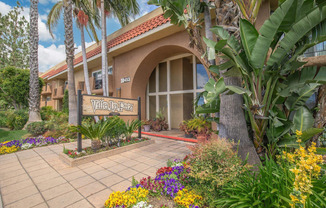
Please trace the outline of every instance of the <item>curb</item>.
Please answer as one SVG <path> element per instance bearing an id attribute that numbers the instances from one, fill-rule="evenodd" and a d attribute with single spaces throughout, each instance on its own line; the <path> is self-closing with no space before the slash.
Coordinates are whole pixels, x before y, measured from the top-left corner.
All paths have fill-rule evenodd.
<path id="1" fill-rule="evenodd" d="M 76 166 L 84 164 L 90 162 L 100 159 L 108 157 L 125 152 L 131 150 L 145 146 L 152 144 L 156 143 L 155 142 L 154 140 L 146 140 L 148 141 L 144 141 L 137 143 L 133 144 L 117 148 L 118 149 L 113 149 L 106 151 L 101 152 L 93 154 L 78 158 L 71 158 L 67 155 L 62 152 L 59 155 L 59 159 L 66 164 L 71 167 L 76 167 Z"/>
<path id="2" fill-rule="evenodd" d="M 157 134 L 147 132 L 143 132 L 142 130 L 141 134 L 152 136 L 158 137 L 171 139 L 176 140 L 188 142 L 194 143 L 198 143 L 199 142 L 195 139 L 191 139 L 179 137 L 169 136 Z M 138 133 L 138 131 L 133 131 L 136 133 Z"/>

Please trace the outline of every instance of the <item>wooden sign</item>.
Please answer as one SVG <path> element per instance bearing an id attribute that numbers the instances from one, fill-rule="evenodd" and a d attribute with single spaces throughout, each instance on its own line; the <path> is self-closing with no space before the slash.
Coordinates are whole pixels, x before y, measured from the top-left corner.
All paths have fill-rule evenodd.
<path id="1" fill-rule="evenodd" d="M 87 116 L 110 116 L 114 115 L 125 116 L 137 116 L 138 114 L 138 100 L 132 99 L 115 98 L 111 97 L 96 96 L 90 95 L 82 95 L 82 115 Z"/>

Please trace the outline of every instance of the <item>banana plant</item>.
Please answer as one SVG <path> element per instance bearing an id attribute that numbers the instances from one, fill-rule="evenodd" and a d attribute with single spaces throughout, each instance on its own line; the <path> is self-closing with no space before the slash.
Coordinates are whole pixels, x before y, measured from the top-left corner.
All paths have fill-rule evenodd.
<path id="1" fill-rule="evenodd" d="M 218 106 L 213 98 L 218 98 L 221 93 L 234 93 L 243 94 L 246 109 L 254 136 L 253 141 L 258 153 L 268 150 L 267 145 L 276 145 L 280 139 L 290 132 L 297 129 L 303 131 L 312 129 L 311 119 L 313 118 L 311 112 L 306 108 L 305 103 L 317 87 L 326 83 L 326 67 L 316 67 L 302 68 L 305 63 L 300 61 L 299 57 L 309 48 L 321 42 L 326 41 L 326 1 L 298 0 L 287 0 L 278 8 L 262 26 L 258 32 L 250 21 L 244 19 L 240 19 L 240 41 L 219 26 L 215 26 L 211 30 L 218 38 L 218 43 L 204 38 L 205 43 L 211 48 L 209 56 L 213 57 L 215 54 L 227 61 L 219 66 L 210 66 L 210 71 L 216 74 L 226 70 L 222 76 L 240 76 L 243 81 L 243 87 L 231 90 L 229 86 L 223 86 L 218 89 L 205 88 L 206 92 L 202 94 L 206 101 L 205 105 L 197 109 L 197 113 L 203 112 L 213 106 Z M 211 79 L 207 86 L 217 85 L 218 80 L 215 85 Z"/>

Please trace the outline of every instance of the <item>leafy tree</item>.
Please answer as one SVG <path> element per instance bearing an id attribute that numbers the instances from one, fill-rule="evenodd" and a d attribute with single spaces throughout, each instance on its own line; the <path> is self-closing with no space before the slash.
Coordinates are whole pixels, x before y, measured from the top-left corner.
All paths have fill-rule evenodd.
<path id="1" fill-rule="evenodd" d="M 12 106 L 17 110 L 22 109 L 28 107 L 28 96 L 26 96 L 29 92 L 29 81 L 30 71 L 26 69 L 20 69 L 12 66 L 8 66 L 0 70 L 0 98 L 5 101 L 11 106 Z M 39 80 L 39 87 L 40 85 L 39 93 L 41 93 L 41 90 L 43 85 L 43 81 L 40 77 Z"/>
<path id="2" fill-rule="evenodd" d="M 12 9 L 8 14 L 4 15 L 0 14 L 0 68 L 8 66 L 14 66 L 20 68 L 29 68 L 29 24 L 25 17 L 21 15 L 23 9 L 17 1 L 17 6 Z"/>
<path id="3" fill-rule="evenodd" d="M 223 27 L 217 26 L 211 29 L 220 40 L 216 42 L 206 39 L 206 43 L 220 56 L 226 57 L 227 61 L 219 66 L 213 66 L 209 69 L 217 75 L 224 70 L 228 70 L 223 76 L 237 76 L 243 79 L 243 88 L 235 86 L 225 86 L 222 76 L 218 81 L 210 80 L 205 89 L 205 96 L 215 103 L 220 94 L 228 90 L 244 96 L 246 110 L 248 114 L 254 136 L 253 141 L 258 153 L 264 153 L 266 149 L 269 153 L 274 154 L 277 145 L 296 147 L 295 139 L 292 135 L 295 130 L 303 131 L 302 142 L 307 142 L 314 134 L 322 130 L 312 129 L 313 123 L 313 115 L 306 106 L 305 103 L 320 84 L 326 82 L 326 68 L 309 67 L 299 70 L 306 62 L 300 62 L 299 57 L 309 48 L 326 40 L 326 1 L 317 1 L 313 3 L 309 0 L 304 0 L 299 4 L 294 0 L 287 0 L 277 9 L 263 25 L 258 32 L 249 21 L 242 19 L 240 23 L 240 41 L 223 29 Z M 207 111 L 211 107 L 209 102 L 198 111 Z"/>

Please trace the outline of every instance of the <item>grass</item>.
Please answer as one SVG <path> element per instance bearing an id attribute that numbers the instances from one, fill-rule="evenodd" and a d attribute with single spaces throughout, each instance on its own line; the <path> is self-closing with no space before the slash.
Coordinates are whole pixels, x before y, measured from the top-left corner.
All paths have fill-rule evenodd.
<path id="1" fill-rule="evenodd" d="M 2 129 L 0 129 L 0 142 L 11 140 L 20 139 L 29 132 L 26 131 L 28 130 L 9 130 L 9 131 Z"/>

